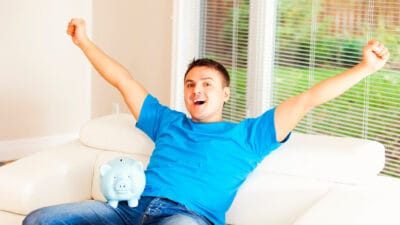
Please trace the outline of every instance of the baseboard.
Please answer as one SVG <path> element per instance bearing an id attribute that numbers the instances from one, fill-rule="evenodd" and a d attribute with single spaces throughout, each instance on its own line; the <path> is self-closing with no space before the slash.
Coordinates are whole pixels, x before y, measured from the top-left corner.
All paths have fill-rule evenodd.
<path id="1" fill-rule="evenodd" d="M 40 151 L 46 148 L 66 143 L 73 140 L 77 139 L 79 135 L 76 133 L 69 133 L 67 134 L 57 135 L 41 137 L 36 138 L 22 139 L 7 141 L 0 141 L 0 162 L 5 161 L 9 161 L 18 159 L 30 154 Z"/>

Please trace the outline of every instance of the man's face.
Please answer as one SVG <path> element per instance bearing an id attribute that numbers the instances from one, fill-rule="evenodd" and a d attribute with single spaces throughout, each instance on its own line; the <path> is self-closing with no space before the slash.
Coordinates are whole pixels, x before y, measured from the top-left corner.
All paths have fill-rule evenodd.
<path id="1" fill-rule="evenodd" d="M 217 70 L 203 66 L 192 68 L 186 76 L 184 83 L 184 97 L 186 107 L 191 115 L 193 121 L 198 122 L 217 122 L 222 120 L 222 113 L 224 102 L 229 99 L 230 89 L 224 85 L 222 75 Z"/>

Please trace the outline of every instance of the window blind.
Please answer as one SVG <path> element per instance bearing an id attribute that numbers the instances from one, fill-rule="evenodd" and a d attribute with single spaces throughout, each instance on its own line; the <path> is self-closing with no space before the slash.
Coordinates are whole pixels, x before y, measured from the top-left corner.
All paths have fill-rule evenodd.
<path id="1" fill-rule="evenodd" d="M 246 70 L 247 62 L 248 36 L 249 30 L 249 0 L 201 0 L 200 41 L 199 56 L 213 59 L 223 64 L 227 69 L 230 74 L 231 80 L 231 96 L 229 101 L 225 104 L 223 114 L 224 119 L 230 121 L 241 121 L 246 115 L 246 109 L 247 69 Z"/>
<path id="2" fill-rule="evenodd" d="M 400 24 L 400 1 L 390 0 L 383 1 L 331 0 L 279 0 L 277 6 L 277 18 L 276 27 L 273 90 L 273 104 L 278 104 L 282 101 L 307 89 L 323 79 L 333 76 L 356 64 L 360 61 L 362 48 L 369 39 L 375 39 L 384 43 L 391 52 L 391 57 L 384 69 L 368 77 L 340 97 L 314 109 L 304 118 L 296 129 L 297 132 L 354 137 L 375 140 L 385 145 L 386 149 L 386 164 L 383 174 L 400 177 L 400 32 L 398 28 Z"/>

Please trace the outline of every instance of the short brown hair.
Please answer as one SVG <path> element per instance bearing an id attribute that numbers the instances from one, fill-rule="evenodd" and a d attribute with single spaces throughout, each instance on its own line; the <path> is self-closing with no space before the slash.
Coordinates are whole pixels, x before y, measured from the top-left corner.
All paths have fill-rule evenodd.
<path id="1" fill-rule="evenodd" d="M 225 86 L 229 87 L 230 83 L 230 77 L 228 72 L 224 66 L 220 63 L 214 60 L 207 58 L 201 58 L 199 59 L 193 59 L 193 61 L 189 64 L 187 69 L 185 73 L 184 79 L 186 79 L 186 77 L 190 70 L 194 68 L 195 67 L 200 67 L 202 66 L 214 69 L 218 71 L 222 76 L 225 84 Z"/>

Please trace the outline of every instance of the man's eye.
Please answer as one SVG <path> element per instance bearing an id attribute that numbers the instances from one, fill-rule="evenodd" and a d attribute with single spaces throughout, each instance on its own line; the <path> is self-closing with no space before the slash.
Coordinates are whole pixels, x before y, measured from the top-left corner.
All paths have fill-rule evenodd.
<path id="1" fill-rule="evenodd" d="M 193 84 L 188 84 L 185 86 L 189 88 L 193 87 Z"/>

